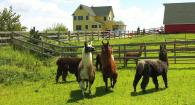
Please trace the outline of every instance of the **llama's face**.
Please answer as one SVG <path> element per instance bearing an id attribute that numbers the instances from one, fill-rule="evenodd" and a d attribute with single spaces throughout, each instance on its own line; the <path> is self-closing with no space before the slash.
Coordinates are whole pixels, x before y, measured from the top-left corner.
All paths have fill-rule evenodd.
<path id="1" fill-rule="evenodd" d="M 167 60 L 167 56 L 166 45 L 160 45 L 159 59 L 163 61 L 166 61 Z"/>
<path id="2" fill-rule="evenodd" d="M 95 49 L 92 45 L 92 43 L 88 44 L 89 43 L 85 42 L 85 48 L 84 46 L 85 50 L 85 53 L 91 52 L 95 51 Z"/>
<path id="3" fill-rule="evenodd" d="M 102 53 L 108 54 L 112 54 L 112 49 L 110 45 L 109 46 L 109 42 L 105 43 L 102 41 L 102 45 L 103 43 L 102 48 Z"/>

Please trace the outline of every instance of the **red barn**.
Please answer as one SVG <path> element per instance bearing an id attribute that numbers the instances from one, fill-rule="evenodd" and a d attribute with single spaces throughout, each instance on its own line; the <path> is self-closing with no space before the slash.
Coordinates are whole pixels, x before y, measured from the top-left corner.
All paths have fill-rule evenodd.
<path id="1" fill-rule="evenodd" d="M 164 4 L 165 8 L 164 14 L 164 18 L 163 22 L 165 26 L 165 33 L 195 33 L 195 2 L 189 2 L 187 3 L 170 3 Z"/>

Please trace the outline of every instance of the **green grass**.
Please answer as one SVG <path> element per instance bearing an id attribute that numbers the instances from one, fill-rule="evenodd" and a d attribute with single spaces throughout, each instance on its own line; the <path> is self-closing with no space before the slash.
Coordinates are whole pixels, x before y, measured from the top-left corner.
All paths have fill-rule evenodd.
<path id="1" fill-rule="evenodd" d="M 112 39 L 109 40 L 111 44 L 122 44 L 137 43 L 142 43 L 146 42 L 144 43 L 151 42 L 164 42 L 165 40 L 167 41 L 182 40 L 190 40 L 195 39 L 195 34 L 151 34 L 153 35 L 148 35 L 136 37 L 130 38 L 132 39 L 128 38 L 124 38 L 118 39 L 120 38 Z M 83 44 L 83 42 L 73 41 L 71 42 L 69 42 L 73 45 L 82 46 Z M 102 39 L 98 40 L 100 41 L 97 40 L 93 41 L 93 45 L 101 45 L 101 43 Z"/>
<path id="2" fill-rule="evenodd" d="M 101 72 L 96 72 L 96 78 L 94 83 L 92 87 L 92 95 L 85 98 L 82 97 L 80 89 L 78 84 L 75 80 L 75 78 L 73 74 L 68 75 L 66 83 L 55 84 L 55 74 L 57 67 L 55 63 L 57 58 L 39 58 L 38 56 L 28 52 L 24 51 L 13 50 L 12 47 L 7 46 L 5 47 L 0 47 L 0 105 L 68 105 L 103 105 L 107 104 L 114 105 L 173 105 L 195 105 L 195 87 L 194 83 L 195 77 L 195 64 L 170 64 L 168 75 L 168 80 L 169 88 L 165 89 L 162 77 L 158 77 L 160 90 L 155 92 L 154 87 L 151 78 L 146 90 L 147 94 L 143 94 L 140 88 L 140 81 L 137 87 L 138 94 L 132 93 L 133 89 L 132 83 L 134 78 L 135 70 L 135 64 L 129 64 L 127 68 L 123 68 L 121 63 L 117 65 L 119 77 L 116 85 L 114 89 L 107 92 L 104 91 L 104 84 Z M 130 39 L 121 39 L 111 40 L 111 44 L 138 42 L 143 39 L 147 42 L 154 41 L 163 41 L 163 37 L 172 38 L 184 38 L 184 33 L 183 35 L 179 34 L 177 37 L 170 35 L 160 37 L 148 36 L 141 37 Z M 190 63 L 193 59 L 180 59 Z M 189 38 L 193 39 L 194 35 L 189 34 Z M 95 43 L 95 45 L 101 44 L 101 41 Z M 151 54 L 151 56 L 156 56 L 156 54 Z M 157 48 L 157 45 L 152 47 Z M 159 38 L 158 40 L 155 38 Z"/>
<path id="3" fill-rule="evenodd" d="M 132 93 L 133 88 L 132 87 L 132 83 L 135 71 L 133 70 L 122 69 L 118 70 L 119 76 L 118 81 L 115 88 L 108 92 L 104 92 L 104 84 L 102 78 L 101 72 L 96 72 L 96 79 L 93 85 L 92 90 L 92 95 L 86 98 L 82 98 L 81 92 L 78 84 L 75 80 L 75 78 L 72 74 L 67 77 L 69 82 L 60 84 L 55 84 L 54 79 L 55 78 L 40 81 L 38 82 L 26 82 L 22 85 L 0 86 L 0 101 L 1 105 L 63 105 L 67 104 L 82 105 L 100 105 L 104 104 L 117 105 L 143 105 L 143 104 L 147 105 L 151 105 L 155 104 L 160 105 L 195 105 L 195 87 L 194 83 L 195 75 L 195 70 L 170 70 L 168 74 L 168 78 L 169 88 L 164 90 L 164 84 L 161 77 L 159 77 L 160 91 L 154 91 L 154 86 L 151 79 L 147 88 L 147 93 L 143 94 L 140 89 L 140 85 L 137 86 L 138 90 L 137 96 Z"/>

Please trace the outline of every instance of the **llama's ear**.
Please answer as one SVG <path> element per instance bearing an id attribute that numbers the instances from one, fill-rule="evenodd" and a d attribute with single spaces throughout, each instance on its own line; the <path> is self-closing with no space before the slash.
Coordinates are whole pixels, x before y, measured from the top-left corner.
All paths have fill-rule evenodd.
<path id="1" fill-rule="evenodd" d="M 91 46 L 93 42 L 91 40 L 90 44 Z"/>
<path id="2" fill-rule="evenodd" d="M 166 44 L 164 44 L 164 49 L 166 49 Z"/>
<path id="3" fill-rule="evenodd" d="M 109 41 L 107 39 L 107 45 L 109 45 Z"/>
<path id="4" fill-rule="evenodd" d="M 87 42 L 85 40 L 84 45 L 86 48 L 87 46 Z"/>
<path id="5" fill-rule="evenodd" d="M 102 41 L 103 46 L 104 44 L 103 39 Z"/>
<path id="6" fill-rule="evenodd" d="M 161 43 L 160 48 L 160 50 L 162 50 L 162 46 L 163 47 Z"/>

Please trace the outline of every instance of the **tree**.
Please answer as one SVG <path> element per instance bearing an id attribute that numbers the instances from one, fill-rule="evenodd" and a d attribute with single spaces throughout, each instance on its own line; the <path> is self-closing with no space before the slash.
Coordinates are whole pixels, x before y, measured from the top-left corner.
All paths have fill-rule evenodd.
<path id="1" fill-rule="evenodd" d="M 8 8 L 4 8 L 2 12 L 0 10 L 0 31 L 19 31 L 26 30 L 27 28 L 21 25 L 19 18 L 20 18 L 20 15 L 19 15 L 14 12 L 13 11 L 12 7 L 10 6 L 8 10 Z"/>
<path id="2" fill-rule="evenodd" d="M 45 29 L 44 31 L 60 31 L 67 32 L 68 31 L 68 27 L 67 29 L 66 26 L 61 23 L 56 23 L 58 24 L 55 24 L 51 27 Z"/>

